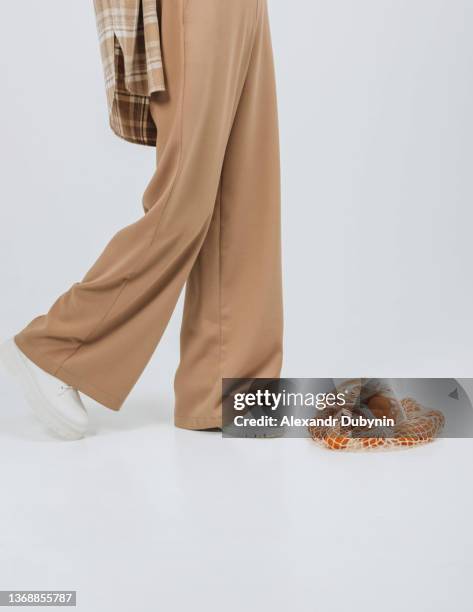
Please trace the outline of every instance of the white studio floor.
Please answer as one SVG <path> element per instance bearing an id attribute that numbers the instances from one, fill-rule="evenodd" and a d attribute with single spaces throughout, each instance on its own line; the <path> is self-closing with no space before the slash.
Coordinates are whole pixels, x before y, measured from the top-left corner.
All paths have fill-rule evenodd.
<path id="1" fill-rule="evenodd" d="M 196 433 L 175 429 L 171 423 L 171 399 L 163 400 L 163 406 L 136 396 L 119 415 L 91 406 L 92 433 L 82 442 L 66 443 L 50 439 L 31 418 L 16 389 L 2 378 L 0 421 L 0 589 L 78 590 L 78 609 L 90 612 L 166 611 L 316 611 L 438 611 L 471 609 L 473 487 L 472 483 L 473 440 L 441 440 L 428 447 L 391 453 L 369 454 L 337 454 L 321 449 L 308 440 L 225 440 L 217 433 Z"/>

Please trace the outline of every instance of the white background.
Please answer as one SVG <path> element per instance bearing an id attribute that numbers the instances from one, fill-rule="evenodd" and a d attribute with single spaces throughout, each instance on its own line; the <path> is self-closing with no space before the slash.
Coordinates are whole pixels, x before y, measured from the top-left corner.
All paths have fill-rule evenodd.
<path id="1" fill-rule="evenodd" d="M 222 440 L 217 436 L 172 429 L 172 379 L 178 360 L 179 308 L 154 358 L 119 416 L 91 405 L 92 436 L 79 444 L 64 445 L 51 441 L 30 422 L 26 407 L 7 378 L 0 378 L 0 588 L 78 588 L 80 609 L 97 612 L 135 609 L 196 610 L 316 610 L 398 610 L 402 605 L 417 610 L 467 609 L 471 574 L 472 441 L 441 441 L 430 447 L 404 453 L 361 456 L 329 454 L 306 441 L 245 442 Z M 465 0 L 270 0 L 279 94 L 282 143 L 287 376 L 473 377 L 473 285 L 471 278 L 473 212 L 473 2 Z M 141 215 L 141 195 L 154 169 L 154 151 L 118 141 L 109 131 L 92 2 L 34 1 L 4 3 L 1 12 L 0 215 L 1 337 L 7 338 L 49 307 L 57 296 L 82 277 L 114 233 Z"/>

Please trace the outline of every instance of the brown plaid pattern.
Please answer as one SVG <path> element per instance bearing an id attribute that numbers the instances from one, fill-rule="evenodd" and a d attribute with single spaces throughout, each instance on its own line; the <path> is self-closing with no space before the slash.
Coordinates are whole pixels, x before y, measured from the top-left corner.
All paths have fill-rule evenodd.
<path id="1" fill-rule="evenodd" d="M 154 92 L 164 90 L 165 86 L 161 52 L 160 35 L 157 8 L 157 0 L 94 0 L 99 38 L 104 71 L 111 128 L 119 136 L 130 142 L 152 146 L 156 145 L 157 131 L 149 110 L 149 97 Z"/>

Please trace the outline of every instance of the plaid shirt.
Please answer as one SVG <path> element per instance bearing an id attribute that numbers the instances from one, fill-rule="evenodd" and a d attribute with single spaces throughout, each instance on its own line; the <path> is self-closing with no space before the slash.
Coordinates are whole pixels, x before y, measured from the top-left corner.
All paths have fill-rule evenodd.
<path id="1" fill-rule="evenodd" d="M 157 0 L 94 0 L 100 45 L 103 64 L 111 129 L 119 136 L 130 142 L 152 146 L 156 145 L 157 131 L 149 110 L 149 100 L 151 93 L 165 89 L 164 75 L 161 54 L 160 35 L 157 8 Z"/>

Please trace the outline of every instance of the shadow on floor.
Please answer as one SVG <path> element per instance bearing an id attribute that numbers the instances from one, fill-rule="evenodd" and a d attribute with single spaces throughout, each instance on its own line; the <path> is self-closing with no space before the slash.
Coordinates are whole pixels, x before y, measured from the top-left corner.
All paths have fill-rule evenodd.
<path id="1" fill-rule="evenodd" d="M 83 398 L 90 417 L 90 432 L 92 435 L 97 434 L 106 434 L 114 432 L 121 432 L 140 429 L 152 426 L 168 424 L 173 424 L 173 414 L 174 402 L 172 398 L 156 395 L 151 396 L 144 396 L 130 397 L 126 402 L 120 411 L 116 412 L 106 408 L 87 398 Z"/>

